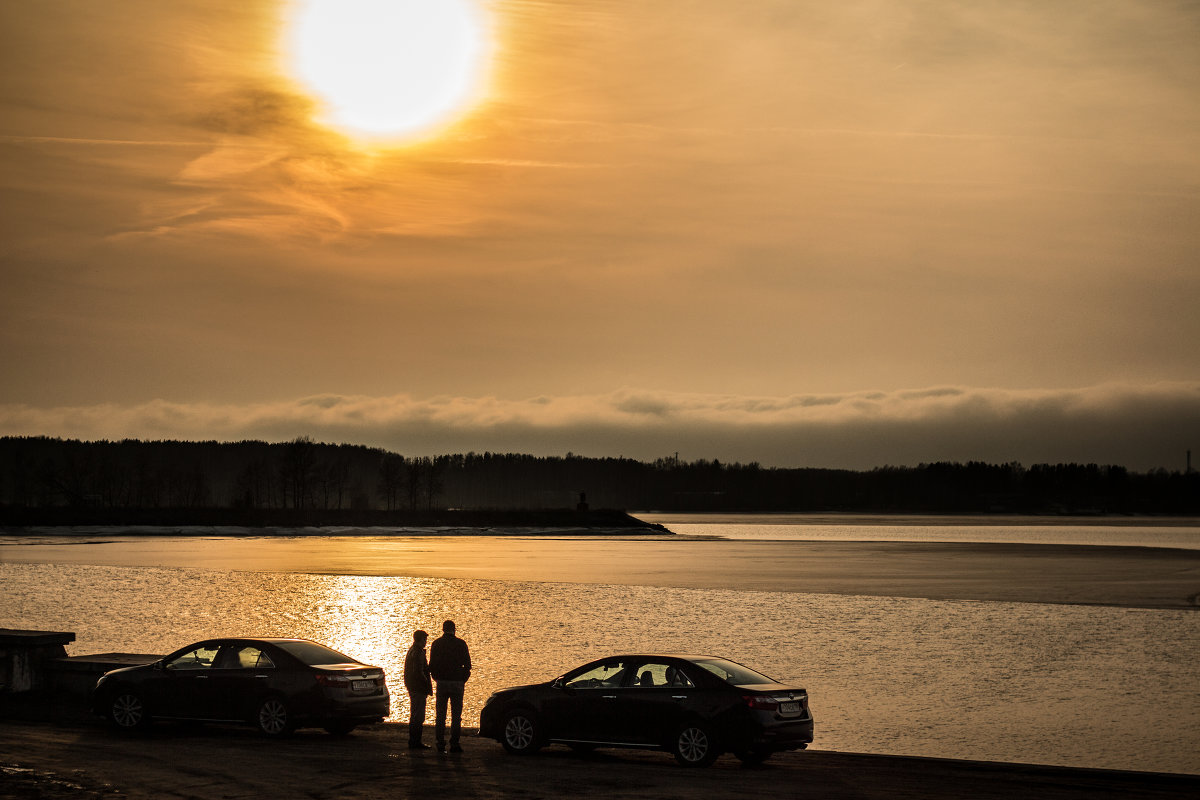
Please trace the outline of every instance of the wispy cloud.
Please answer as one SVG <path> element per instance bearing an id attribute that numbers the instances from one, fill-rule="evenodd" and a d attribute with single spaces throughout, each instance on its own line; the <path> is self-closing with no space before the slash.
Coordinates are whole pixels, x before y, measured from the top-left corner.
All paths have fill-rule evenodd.
<path id="1" fill-rule="evenodd" d="M 10 435 L 47 435 L 80 438 L 286 439 L 307 434 L 321 440 L 379 446 L 409 454 L 498 451 L 652 458 L 677 452 L 684 458 L 713 458 L 770 465 L 855 468 L 951 460 L 1120 463 L 1135 469 L 1181 468 L 1187 448 L 1200 447 L 1200 381 L 1139 386 L 1117 384 L 1067 390 L 1021 391 L 956 387 L 814 396 L 762 397 L 684 394 L 626 389 L 604 395 L 539 397 L 511 401 L 490 397 L 381 397 L 320 395 L 279 402 L 247 405 L 156 402 L 125 406 L 105 405 L 40 409 L 18 405 L 0 406 L 0 432 Z"/>
<path id="2" fill-rule="evenodd" d="M 89 146 L 162 147 L 184 147 L 191 148 L 212 146 L 211 140 L 196 140 L 192 141 L 178 140 L 151 140 L 88 138 L 76 137 L 42 136 L 0 135 L 0 142 L 44 144 L 59 144 Z"/>

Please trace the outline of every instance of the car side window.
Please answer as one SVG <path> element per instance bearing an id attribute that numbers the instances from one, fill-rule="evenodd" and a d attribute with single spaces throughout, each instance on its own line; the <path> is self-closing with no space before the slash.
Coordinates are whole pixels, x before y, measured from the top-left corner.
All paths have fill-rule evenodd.
<path id="1" fill-rule="evenodd" d="M 676 666 L 662 662 L 648 662 L 638 666 L 636 672 L 637 678 L 630 684 L 634 687 L 649 688 L 664 687 L 687 688 L 694 688 L 693 682 Z"/>
<path id="2" fill-rule="evenodd" d="M 268 655 L 259 648 L 251 646 L 244 646 L 239 649 L 237 653 L 237 667 L 244 669 L 267 669 L 274 668 L 274 664 Z"/>
<path id="3" fill-rule="evenodd" d="M 591 668 L 583 672 L 570 676 L 565 680 L 563 685 L 569 688 L 611 688 L 620 686 L 625 672 L 625 665 L 616 661 L 609 661 Z"/>
<path id="4" fill-rule="evenodd" d="M 166 670 L 201 670 L 211 668 L 219 650 L 218 646 L 200 647 L 173 659 L 166 664 Z"/>

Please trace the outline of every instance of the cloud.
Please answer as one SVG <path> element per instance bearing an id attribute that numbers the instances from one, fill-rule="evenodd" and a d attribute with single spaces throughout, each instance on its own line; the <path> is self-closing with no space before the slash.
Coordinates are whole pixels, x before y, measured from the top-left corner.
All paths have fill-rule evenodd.
<path id="1" fill-rule="evenodd" d="M 942 461 L 1116 463 L 1138 470 L 1183 468 L 1186 449 L 1200 446 L 1200 381 L 1142 385 L 1114 384 L 1067 390 L 1013 390 L 948 387 L 892 392 L 865 392 L 823 396 L 753 397 L 670 393 L 626 389 L 607 394 L 507 400 L 491 397 L 375 397 L 326 394 L 282 402 L 245 405 L 155 402 L 124 406 L 110 404 L 42 409 L 19 405 L 0 405 L 0 434 L 45 435 L 86 439 L 161 438 L 280 441 L 306 434 L 319 440 L 380 446 L 410 455 L 476 451 L 622 456 L 648 460 L 678 452 L 681 458 L 762 463 L 767 466 L 799 466 L 861 469 Z"/>
<path id="2" fill-rule="evenodd" d="M 493 93 L 467 118 L 435 140 L 369 152 L 311 120 L 320 110 L 278 68 L 286 3 L 126 0 L 117 16 L 102 2 L 0 3 L 0 28 L 12 43 L 0 92 L 4 259 L 0 259 L 0 402 L 76 407 L 68 428 L 61 408 L 22 430 L 72 435 L 289 436 L 307 433 L 421 452 L 476 448 L 732 458 L 783 464 L 870 465 L 944 458 L 1090 459 L 1172 466 L 1191 434 L 1142 396 L 1138 413 L 1073 407 L 1065 392 L 992 392 L 960 387 L 1095 386 L 1109 380 L 1193 380 L 1200 336 L 1197 207 L 1200 107 L 1195 86 L 1200 7 L 1193 3 L 1009 3 L 993 0 L 794 2 L 496 0 L 497 59 Z M 160 405 L 152 397 L 235 403 L 319 395 L 325 404 Z M 945 387 L 927 397 L 900 387 Z"/>
<path id="3" fill-rule="evenodd" d="M 212 143 L 208 141 L 153 140 L 124 140 L 69 137 L 0 135 L 0 142 L 38 144 L 92 145 L 138 147 L 185 147 L 189 148 L 206 147 Z"/>
<path id="4" fill-rule="evenodd" d="M 207 108 L 190 118 L 200 128 L 227 135 L 248 136 L 280 135 L 294 137 L 301 131 L 315 136 L 316 129 L 310 121 L 315 112 L 315 102 L 297 93 L 266 86 L 246 85 L 222 93 L 211 100 Z"/>

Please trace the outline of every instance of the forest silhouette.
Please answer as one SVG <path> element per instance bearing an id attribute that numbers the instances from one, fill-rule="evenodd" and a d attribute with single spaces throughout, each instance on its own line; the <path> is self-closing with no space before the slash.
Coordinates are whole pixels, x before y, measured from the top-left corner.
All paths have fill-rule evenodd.
<path id="1" fill-rule="evenodd" d="M 1158 470 L 1138 474 L 1117 465 L 944 463 L 880 467 L 866 471 L 776 467 L 705 460 L 686 462 L 671 456 L 648 462 L 624 458 L 478 453 L 415 457 L 359 445 L 317 443 L 304 436 L 284 443 L 193 441 L 83 441 L 45 437 L 0 437 L 0 524 L 308 524 L 561 524 L 588 509 L 635 509 L 668 512 L 814 512 L 1112 514 L 1188 515 L 1200 513 L 1200 473 Z"/>

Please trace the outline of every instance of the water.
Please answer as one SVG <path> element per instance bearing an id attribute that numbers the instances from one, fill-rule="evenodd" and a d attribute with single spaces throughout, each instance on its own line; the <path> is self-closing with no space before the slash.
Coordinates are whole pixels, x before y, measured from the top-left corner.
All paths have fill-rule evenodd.
<path id="1" fill-rule="evenodd" d="M 393 721 L 407 719 L 406 697 L 399 682 L 404 654 L 416 626 L 436 633 L 443 618 L 455 618 L 477 664 L 467 692 L 466 723 L 474 725 L 486 696 L 496 688 L 548 679 L 579 663 L 609 652 L 647 650 L 701 652 L 731 656 L 778 678 L 798 681 L 809 689 L 816 718 L 816 749 L 1199 773 L 1200 709 L 1200 615 L 1193 611 L 857 596 L 656 585 L 652 575 L 640 585 L 543 579 L 575 544 L 570 541 L 473 537 L 481 562 L 498 552 L 518 552 L 539 580 L 477 578 L 481 572 L 469 560 L 461 578 L 413 575 L 423 556 L 437 557 L 436 536 L 370 540 L 338 560 L 329 558 L 331 539 L 166 539 L 153 537 L 99 544 L 0 544 L 0 626 L 76 631 L 73 654 L 115 651 L 166 652 L 193 640 L 218 635 L 281 635 L 313 638 L 387 669 L 394 690 Z M 587 574 L 586 554 L 600 548 L 634 560 L 661 542 L 626 539 L 578 542 L 583 554 L 570 577 Z M 707 551 L 702 547 L 676 550 L 672 570 L 698 568 Z M 406 574 L 350 574 L 386 571 L 388 550 L 403 551 Z M 701 535 L 747 536 L 736 524 L 711 524 Z M 544 551 L 552 569 L 535 566 Z"/>

